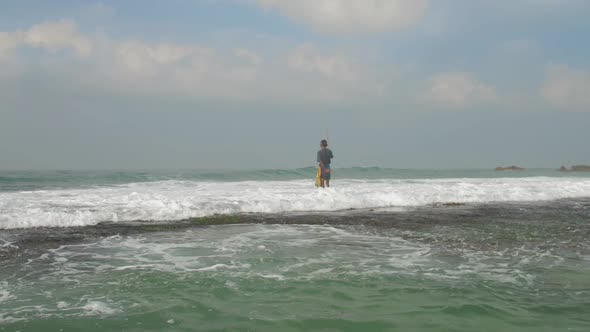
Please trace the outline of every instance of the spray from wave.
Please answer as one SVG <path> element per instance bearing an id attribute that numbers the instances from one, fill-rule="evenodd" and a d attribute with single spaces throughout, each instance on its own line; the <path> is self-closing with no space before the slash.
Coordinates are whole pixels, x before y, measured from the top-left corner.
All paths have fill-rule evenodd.
<path id="1" fill-rule="evenodd" d="M 405 180 L 395 179 L 367 180 L 338 180 L 336 189 L 315 189 L 309 180 L 273 181 L 210 182 L 169 180 L 87 188 L 78 188 L 9 192 L 0 192 L 0 228 L 63 227 L 92 225 L 102 222 L 112 222 L 141 220 L 152 221 L 171 221 L 220 214 L 259 213 L 276 213 L 306 211 L 334 211 L 348 209 L 419 206 L 428 204 L 453 202 L 472 203 L 551 200 L 580 197 L 590 197 L 590 178 L 563 178 L 529 177 L 525 178 L 468 178 Z"/>

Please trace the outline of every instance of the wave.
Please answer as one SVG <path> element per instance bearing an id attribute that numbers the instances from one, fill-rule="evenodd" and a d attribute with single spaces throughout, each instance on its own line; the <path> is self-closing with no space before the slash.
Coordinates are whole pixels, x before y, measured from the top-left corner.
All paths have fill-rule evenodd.
<path id="1" fill-rule="evenodd" d="M 437 203 L 472 203 L 552 200 L 565 198 L 590 197 L 590 178 L 565 178 L 530 177 L 526 178 L 487 178 L 422 179 L 338 180 L 334 189 L 315 189 L 311 180 L 215 182 L 169 180 L 87 188 L 9 192 L 0 192 L 0 229 L 40 227 L 63 227 L 93 225 L 102 222 L 112 222 L 141 220 L 152 221 L 174 221 L 220 214 L 303 212 L 308 211 L 334 211 L 352 209 L 419 206 Z"/>
<path id="2" fill-rule="evenodd" d="M 46 190 L 72 188 L 86 188 L 90 187 L 136 183 L 167 181 L 201 181 L 224 182 L 251 181 L 285 181 L 310 179 L 315 177 L 316 167 L 304 167 L 293 169 L 235 170 L 143 170 L 127 171 L 0 171 L 0 192 L 31 190 Z M 399 169 L 376 167 L 351 167 L 349 168 L 336 168 L 335 173 L 338 179 L 413 179 L 496 178 L 509 177 L 514 178 L 546 176 L 551 177 L 589 177 L 589 173 L 564 173 L 549 169 L 532 169 L 516 172 L 496 172 L 492 170 L 475 169 L 457 170 L 431 170 Z"/>
<path id="3" fill-rule="evenodd" d="M 130 171 L 6 171 L 0 171 L 0 191 L 13 191 L 54 189 L 75 188 L 161 181 L 210 181 L 221 182 L 289 180 L 312 178 L 315 173 L 315 167 L 302 168 L 287 170 L 276 169 L 262 170 L 178 170 L 172 171 L 168 170 Z"/>

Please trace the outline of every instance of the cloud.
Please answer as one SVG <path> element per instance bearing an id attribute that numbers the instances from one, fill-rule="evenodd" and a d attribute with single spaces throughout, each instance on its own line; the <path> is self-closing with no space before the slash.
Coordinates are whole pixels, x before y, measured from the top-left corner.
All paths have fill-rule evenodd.
<path id="1" fill-rule="evenodd" d="M 21 33 L 14 33 L 0 32 L 0 61 L 4 58 L 8 57 L 11 52 L 18 47 L 21 42 L 22 38 Z"/>
<path id="2" fill-rule="evenodd" d="M 293 70 L 303 72 L 320 74 L 325 77 L 337 79 L 352 80 L 354 75 L 351 69 L 351 66 L 344 57 L 335 55 L 321 55 L 313 45 L 309 44 L 303 44 L 296 48 L 288 57 L 287 64 Z"/>
<path id="3" fill-rule="evenodd" d="M 122 41 L 115 42 L 114 53 L 106 56 L 99 71 L 108 76 L 106 80 L 117 86 L 117 90 L 135 95 L 161 96 L 177 98 L 217 98 L 239 100 L 307 100 L 336 102 L 350 97 L 360 90 L 355 84 L 352 66 L 343 56 L 323 54 L 318 48 L 310 44 L 300 45 L 269 61 L 255 51 L 244 48 L 238 48 L 228 51 L 192 45 L 164 44 Z"/>
<path id="4" fill-rule="evenodd" d="M 7 56 L 11 52 L 16 49 L 23 46 L 38 48 L 54 53 L 61 50 L 68 49 L 75 51 L 78 55 L 85 56 L 89 55 L 92 50 L 92 45 L 89 38 L 78 32 L 76 26 L 73 22 L 66 20 L 45 22 L 33 26 L 26 31 L 0 32 L 0 57 Z"/>
<path id="5" fill-rule="evenodd" d="M 24 41 L 27 44 L 33 47 L 42 48 L 49 51 L 54 52 L 64 49 L 71 49 L 75 51 L 80 55 L 86 56 L 91 52 L 92 48 L 90 41 L 84 36 L 77 31 L 77 27 L 72 21 L 63 20 L 62 21 L 41 23 L 30 28 L 28 32 L 25 34 Z"/>
<path id="6" fill-rule="evenodd" d="M 497 95 L 495 87 L 480 82 L 474 78 L 471 74 L 463 72 L 449 72 L 437 74 L 429 80 L 429 85 L 426 94 L 426 99 L 439 105 L 461 107 L 473 104 L 477 104 L 493 102 L 497 99 Z"/>
<path id="7" fill-rule="evenodd" d="M 543 98 L 554 106 L 571 108 L 582 107 L 586 109 L 590 106 L 590 72 L 582 70 L 575 70 L 566 65 L 552 65 L 547 67 L 545 81 L 540 93 Z"/>
<path id="8" fill-rule="evenodd" d="M 311 43 L 273 49 L 272 56 L 239 46 L 232 49 L 215 48 L 192 44 L 166 43 L 155 43 L 138 40 L 117 40 L 106 36 L 94 37 L 80 33 L 72 21 L 56 21 L 38 24 L 24 30 L 9 32 L 0 32 L 0 57 L 7 56 L 25 66 L 35 64 L 36 70 L 44 73 L 40 78 L 40 82 L 67 89 L 69 84 L 77 91 L 105 93 L 115 96 L 133 98 L 153 98 L 201 100 L 208 99 L 239 101 L 249 100 L 285 102 L 294 101 L 339 103 L 373 97 L 378 83 L 366 68 L 336 52 L 326 52 Z M 38 48 L 45 51 L 33 54 L 20 51 L 28 48 Z M 64 55 L 60 50 L 71 50 L 74 57 Z M 4 68 L 10 63 L 2 61 Z M 47 80 L 48 75 L 52 83 Z"/>
<path id="9" fill-rule="evenodd" d="M 318 31 L 333 33 L 367 33 L 399 30 L 415 22 L 420 19 L 428 7 L 428 0 L 307 0 L 257 0 L 261 6 L 268 9 L 274 9 L 297 22 L 305 24 Z"/>
<path id="10" fill-rule="evenodd" d="M 150 43 L 138 41 L 120 41 L 106 47 L 115 51 L 104 54 L 104 58 L 99 61 L 97 72 L 103 72 L 98 76 L 107 76 L 106 80 L 117 86 L 119 91 L 132 95 L 157 96 L 176 98 L 212 97 L 217 98 L 236 98 L 243 99 L 251 96 L 248 91 L 256 77 L 260 58 L 253 52 L 246 49 L 241 49 L 223 53 L 211 48 L 194 45 L 187 45 L 164 43 Z"/>
<path id="11" fill-rule="evenodd" d="M 260 65 L 264 61 L 262 57 L 258 54 L 257 53 L 247 49 L 241 48 L 236 48 L 238 49 L 234 49 L 234 54 L 235 56 L 243 59 L 252 64 L 256 65 Z"/>
<path id="12" fill-rule="evenodd" d="M 191 45 L 158 44 L 135 42 L 118 42 L 112 57 L 113 67 L 107 61 L 99 71 L 110 75 L 106 80 L 117 86 L 117 91 L 126 91 L 131 94 L 187 98 L 220 98 L 226 100 L 248 100 L 288 102 L 293 101 L 339 103 L 375 96 L 377 82 L 363 69 L 342 55 L 324 52 L 313 44 L 302 44 L 271 58 L 245 48 L 238 48 L 228 51 Z"/>
<path id="13" fill-rule="evenodd" d="M 123 68 L 134 72 L 146 74 L 152 73 L 161 66 L 172 65 L 188 58 L 199 50 L 190 47 L 168 44 L 150 44 L 134 41 L 132 42 L 121 42 L 116 46 L 114 55 L 117 63 Z"/>

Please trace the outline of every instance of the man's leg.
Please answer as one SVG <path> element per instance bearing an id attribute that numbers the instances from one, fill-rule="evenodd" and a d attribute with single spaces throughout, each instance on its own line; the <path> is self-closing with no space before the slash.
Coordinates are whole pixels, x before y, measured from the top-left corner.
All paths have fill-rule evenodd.
<path id="1" fill-rule="evenodd" d="M 330 180 L 325 180 L 326 184 L 326 187 L 330 187 Z"/>

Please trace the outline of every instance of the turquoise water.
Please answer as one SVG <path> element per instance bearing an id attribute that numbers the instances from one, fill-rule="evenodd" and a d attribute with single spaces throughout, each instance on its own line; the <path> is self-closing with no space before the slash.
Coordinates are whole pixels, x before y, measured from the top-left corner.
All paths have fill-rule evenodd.
<path id="1" fill-rule="evenodd" d="M 590 184 L 587 175 L 542 170 L 508 173 L 479 170 L 435 171 L 368 168 L 338 170 L 334 190 L 315 189 L 307 177 L 314 168 L 288 171 L 196 172 L 1 172 L 0 226 L 18 225 L 22 227 L 0 227 L 0 331 L 461 331 L 590 331 Z M 214 207 L 217 214 L 196 218 L 189 214 Z M 278 212 L 234 212 L 259 207 L 276 207 Z M 372 208 L 336 209 L 357 204 Z M 154 217 L 150 220 L 134 220 L 135 215 Z M 453 202 L 448 205 L 415 202 Z"/>
<path id="2" fill-rule="evenodd" d="M 306 179 L 313 179 L 317 170 L 313 167 L 294 169 L 248 170 L 146 170 L 98 171 L 94 170 L 82 171 L 0 171 L 0 191 L 17 190 L 31 190 L 55 188 L 64 188 L 84 186 L 115 185 L 129 183 L 174 180 L 205 181 L 221 181 L 225 182 L 238 181 L 282 181 Z M 590 177 L 590 172 L 560 172 L 553 169 L 527 169 L 523 171 L 507 171 L 499 172 L 487 169 L 432 170 L 398 169 L 374 167 L 354 167 L 352 168 L 335 168 L 334 175 L 336 179 L 434 179 L 457 178 L 497 178 L 510 177 L 514 178 L 540 176 L 555 177 Z"/>
<path id="3" fill-rule="evenodd" d="M 477 208 L 463 211 L 427 213 L 404 214 L 408 220 L 393 227 L 388 214 L 352 217 L 354 225 L 271 225 L 255 224 L 188 227 L 183 230 L 150 232 L 131 235 L 116 235 L 56 246 L 25 258 L 10 260 L 2 266 L 0 321 L 6 330 L 34 331 L 41 330 L 111 331 L 126 330 L 217 331 L 221 330 L 282 331 L 332 330 L 341 331 L 392 331 L 396 330 L 479 331 L 586 331 L 590 325 L 587 314 L 590 307 L 590 255 L 588 240 L 587 212 L 570 213 L 568 220 L 546 221 L 539 227 L 531 227 L 530 220 L 497 217 L 463 218 L 461 214 L 486 212 Z M 366 219 L 380 219 L 380 224 L 369 225 Z M 300 217 L 291 221 L 306 222 L 313 217 Z M 590 205 L 578 203 L 582 212 Z M 495 212 L 514 212 L 498 207 Z M 330 222 L 339 220 L 333 215 Z"/>

